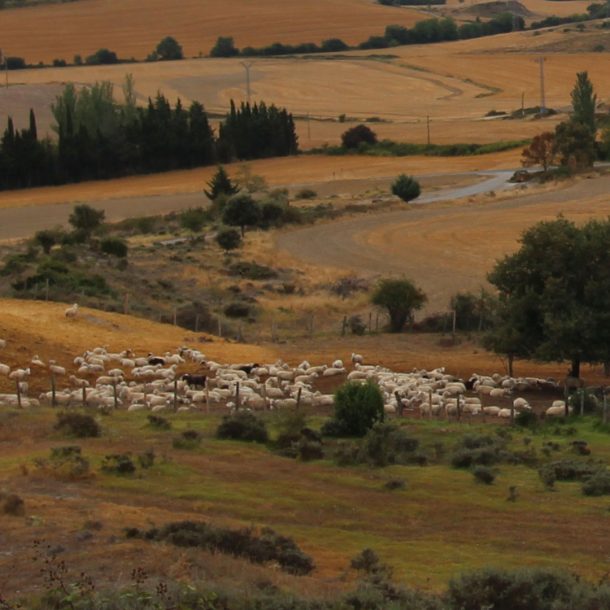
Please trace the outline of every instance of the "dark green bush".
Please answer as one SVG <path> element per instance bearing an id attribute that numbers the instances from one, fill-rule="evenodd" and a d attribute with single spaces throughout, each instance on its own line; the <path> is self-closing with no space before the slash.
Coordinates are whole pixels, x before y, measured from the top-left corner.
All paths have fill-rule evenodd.
<path id="1" fill-rule="evenodd" d="M 109 237 L 101 240 L 100 248 L 103 253 L 118 257 L 119 258 L 126 258 L 128 254 L 128 246 L 125 240 L 119 238 L 113 237 Z"/>
<path id="2" fill-rule="evenodd" d="M 370 382 L 363 384 L 355 382 L 347 382 L 336 391 L 334 398 L 334 419 L 337 423 L 335 430 L 339 432 L 339 436 L 343 435 L 352 436 L 364 436 L 375 423 L 383 421 L 384 417 L 384 407 L 382 394 L 378 386 Z M 323 433 L 329 436 L 333 425 L 324 427 Z"/>
<path id="3" fill-rule="evenodd" d="M 473 475 L 476 481 L 484 484 L 491 485 L 495 479 L 495 474 L 492 469 L 486 466 L 476 466 L 473 470 Z"/>
<path id="4" fill-rule="evenodd" d="M 407 464 L 412 461 L 413 453 L 419 448 L 419 441 L 409 436 L 404 429 L 392 424 L 376 423 L 366 434 L 361 445 L 360 458 L 375 467 L 383 467 L 392 464 Z"/>
<path id="5" fill-rule="evenodd" d="M 182 227 L 193 232 L 200 232 L 208 218 L 208 214 L 203 208 L 199 207 L 200 208 L 191 208 L 186 210 L 180 214 L 180 223 Z"/>
<path id="6" fill-rule="evenodd" d="M 154 450 L 150 448 L 138 456 L 138 462 L 141 468 L 146 469 L 151 468 L 154 464 L 156 457 Z"/>
<path id="7" fill-rule="evenodd" d="M 307 188 L 302 188 L 295 194 L 295 198 L 298 199 L 304 200 L 313 199 L 317 196 L 317 192 L 311 189 Z"/>
<path id="8" fill-rule="evenodd" d="M 262 280 L 273 279 L 278 276 L 277 272 L 271 268 L 257 263 L 253 261 L 251 262 L 241 261 L 230 266 L 228 271 L 230 275 L 234 275 L 253 280 Z"/>
<path id="9" fill-rule="evenodd" d="M 202 441 L 202 435 L 198 431 L 191 429 L 187 429 L 182 432 L 178 437 L 174 438 L 172 444 L 174 448 L 179 449 L 189 449 L 187 450 L 195 449 L 199 447 Z"/>
<path id="10" fill-rule="evenodd" d="M 227 305 L 224 309 L 224 313 L 227 317 L 234 318 L 242 318 L 249 317 L 252 313 L 252 308 L 250 304 L 243 302 L 234 302 Z"/>
<path id="11" fill-rule="evenodd" d="M 102 471 L 110 474 L 125 475 L 133 474 L 136 469 L 135 465 L 129 454 L 111 454 L 105 456 L 102 461 L 101 466 Z"/>
<path id="12" fill-rule="evenodd" d="M 171 422 L 165 418 L 157 415 L 152 414 L 147 417 L 149 424 L 151 427 L 160 429 L 167 430 L 171 429 Z"/>
<path id="13" fill-rule="evenodd" d="M 219 246 L 226 251 L 237 249 L 242 243 L 242 239 L 240 234 L 238 230 L 232 229 L 224 229 L 218 233 L 216 237 L 216 241 Z"/>
<path id="14" fill-rule="evenodd" d="M 73 412 L 71 413 L 61 412 L 57 414 L 57 422 L 54 427 L 58 430 L 64 433 L 78 438 L 99 437 L 101 433 L 100 426 L 92 416 Z"/>
<path id="15" fill-rule="evenodd" d="M 224 416 L 222 421 L 217 430 L 216 435 L 218 439 L 225 439 L 266 443 L 268 439 L 268 434 L 266 428 L 265 423 L 250 412 L 246 411 L 239 411 L 231 415 Z"/>
<path id="16" fill-rule="evenodd" d="M 25 513 L 25 504 L 22 498 L 16 494 L 7 494 L 0 492 L 0 501 L 1 513 L 12 516 L 23 516 Z"/>
<path id="17" fill-rule="evenodd" d="M 344 132 L 341 137 L 343 147 L 347 149 L 357 149 L 362 143 L 367 144 L 375 144 L 377 141 L 377 135 L 367 126 L 363 124 L 352 127 Z"/>
<path id="18" fill-rule="evenodd" d="M 446 595 L 449 608 L 464 610 L 479 610 L 486 608 L 497 610 L 590 610 L 602 609 L 610 600 L 610 592 L 607 586 L 600 586 L 599 591 L 593 586 L 581 580 L 575 575 L 548 569 L 528 569 L 513 571 L 491 568 L 485 568 L 462 576 L 451 581 Z"/>
<path id="19" fill-rule="evenodd" d="M 564 460 L 555 461 L 545 465 L 544 468 L 551 470 L 558 481 L 583 481 L 594 475 L 599 469 L 599 465 L 591 462 L 580 461 L 572 459 L 562 459 Z"/>
<path id="20" fill-rule="evenodd" d="M 534 411 L 522 411 L 517 413 L 515 417 L 515 424 L 521 427 L 528 428 L 536 427 L 538 424 L 538 417 Z"/>
<path id="21" fill-rule="evenodd" d="M 259 534 L 250 528 L 235 530 L 217 527 L 201 522 L 184 521 L 168 524 L 162 528 L 141 532 L 133 527 L 126 531 L 126 535 L 131 538 L 138 537 L 148 540 L 165 540 L 177 546 L 188 547 L 196 547 L 228 554 L 238 557 L 244 557 L 255 563 L 277 562 L 283 570 L 296 575 L 304 575 L 312 571 L 314 566 L 312 559 L 302 552 L 292 539 L 278 534 L 269 528 L 262 528 Z"/>
<path id="22" fill-rule="evenodd" d="M 582 488 L 583 495 L 594 496 L 610 495 L 610 471 L 600 469 L 584 482 Z"/>
<path id="23" fill-rule="evenodd" d="M 83 478 L 89 475 L 89 461 L 83 457 L 79 446 L 64 446 L 51 449 L 50 455 L 49 459 L 39 459 L 35 460 L 36 467 L 45 472 L 59 478 L 65 478 L 70 480 Z"/>
<path id="24" fill-rule="evenodd" d="M 401 479 L 391 479 L 384 483 L 384 488 L 390 491 L 406 489 L 407 485 L 405 481 Z"/>
<path id="25" fill-rule="evenodd" d="M 419 183 L 413 177 L 402 174 L 397 177 L 397 178 L 392 185 L 391 189 L 392 193 L 404 201 L 407 202 L 417 198 L 421 194 L 421 189 Z"/>

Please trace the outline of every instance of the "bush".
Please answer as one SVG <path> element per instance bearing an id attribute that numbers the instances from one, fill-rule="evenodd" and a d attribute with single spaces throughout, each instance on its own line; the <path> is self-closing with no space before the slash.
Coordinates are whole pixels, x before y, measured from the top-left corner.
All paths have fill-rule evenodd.
<path id="1" fill-rule="evenodd" d="M 584 482 L 582 488 L 583 495 L 594 496 L 610 495 L 610 471 L 601 469 Z"/>
<path id="2" fill-rule="evenodd" d="M 151 468 L 154 464 L 156 457 L 154 450 L 151 448 L 138 456 L 138 462 L 141 468 L 146 469 Z"/>
<path id="3" fill-rule="evenodd" d="M 125 475 L 133 474 L 136 469 L 135 465 L 129 454 L 111 454 L 105 456 L 102 461 L 101 466 L 102 471 L 110 474 Z"/>
<path id="4" fill-rule="evenodd" d="M 83 457 L 79 446 L 64 446 L 51 449 L 50 457 L 47 459 L 39 459 L 35 460 L 35 464 L 40 471 L 57 478 L 72 480 L 82 478 L 89 475 L 89 461 Z"/>
<path id="5" fill-rule="evenodd" d="M 27 64 L 24 58 L 12 56 L 13 57 L 6 57 L 4 62 L 7 70 L 19 70 L 27 68 Z"/>
<path id="6" fill-rule="evenodd" d="M 195 449 L 199 447 L 202 441 L 202 436 L 198 431 L 191 429 L 187 429 L 181 433 L 178 437 L 174 438 L 173 443 L 173 447 L 177 449 L 185 449 L 190 450 Z"/>
<path id="7" fill-rule="evenodd" d="M 390 491 L 401 490 L 406 489 L 407 485 L 405 481 L 401 479 L 389 479 L 383 486 L 386 490 Z"/>
<path id="8" fill-rule="evenodd" d="M 235 56 L 239 54 L 239 49 L 236 48 L 234 44 L 234 39 L 231 37 L 221 37 L 223 36 L 217 38 L 217 40 L 213 48 L 211 49 L 210 54 L 211 57 L 231 57 Z"/>
<path id="9" fill-rule="evenodd" d="M 391 189 L 392 193 L 404 201 L 407 202 L 417 198 L 421 194 L 421 189 L 419 184 L 413 177 L 402 174 L 397 177 L 397 178 L 392 185 Z"/>
<path id="10" fill-rule="evenodd" d="M 147 418 L 150 426 L 154 428 L 160 429 L 167 430 L 171 429 L 171 422 L 165 418 L 160 416 L 151 414 Z"/>
<path id="11" fill-rule="evenodd" d="M 365 334 L 367 327 L 361 316 L 357 315 L 353 315 L 348 318 L 347 323 L 351 333 L 358 336 L 361 336 Z"/>
<path id="12" fill-rule="evenodd" d="M 376 423 L 373 427 L 368 431 L 361 446 L 359 458 L 376 467 L 384 467 L 391 464 L 407 464 L 413 461 L 413 453 L 419 448 L 419 441 L 409 436 L 404 429 L 392 424 Z"/>
<path id="13" fill-rule="evenodd" d="M 450 582 L 446 597 L 450 608 L 458 608 L 462 610 L 480 610 L 487 607 L 496 610 L 542 610 L 588 608 L 601 608 L 599 598 L 595 601 L 596 596 L 591 586 L 584 583 L 576 576 L 554 570 L 536 569 L 524 569 L 510 572 L 502 569 L 486 568 L 472 572 Z"/>
<path id="14" fill-rule="evenodd" d="M 191 208 L 186 210 L 180 214 L 180 223 L 182 227 L 193 232 L 200 232 L 204 225 L 207 219 L 207 213 L 203 208 L 200 207 L 196 208 Z"/>
<path id="15" fill-rule="evenodd" d="M 295 198 L 301 200 L 306 200 L 313 199 L 317 197 L 317 192 L 311 189 L 307 188 L 302 188 L 295 194 Z"/>
<path id="16" fill-rule="evenodd" d="M 54 427 L 57 430 L 78 438 L 99 437 L 102 432 L 99 425 L 92 416 L 84 414 L 61 412 L 57 414 L 57 422 Z"/>
<path id="17" fill-rule="evenodd" d="M 583 481 L 591 477 L 598 472 L 599 468 L 597 464 L 591 462 L 587 462 L 569 459 L 565 459 L 548 463 L 542 468 L 549 470 L 555 476 L 556 480 L 563 481 Z"/>
<path id="18" fill-rule="evenodd" d="M 126 258 L 128 253 L 128 246 L 124 239 L 117 238 L 113 237 L 109 237 L 102 240 L 100 245 L 101 251 L 107 254 L 121 258 Z"/>
<path id="19" fill-rule="evenodd" d="M 340 432 L 339 436 L 364 436 L 375 423 L 383 421 L 384 417 L 384 411 L 383 398 L 379 387 L 373 383 L 369 382 L 362 384 L 354 382 L 347 382 L 336 391 L 334 398 L 334 419 L 337 426 L 335 430 Z M 328 435 L 333 425 L 324 427 L 324 433 Z"/>
<path id="20" fill-rule="evenodd" d="M 160 41 L 155 50 L 156 55 L 159 60 L 178 60 L 183 59 L 183 51 L 181 46 L 172 36 L 167 36 Z"/>
<path id="21" fill-rule="evenodd" d="M 262 528 L 258 534 L 251 528 L 236 530 L 216 527 L 202 522 L 183 521 L 169 524 L 160 529 L 153 529 L 143 533 L 133 527 L 125 531 L 128 537 L 138 537 L 148 540 L 166 541 L 180 547 L 196 547 L 228 554 L 238 557 L 244 557 L 255 563 L 277 562 L 284 571 L 297 575 L 307 574 L 313 570 L 314 564 L 311 558 L 302 552 L 292 539 L 278 534 L 269 528 Z"/>
<path id="22" fill-rule="evenodd" d="M 487 485 L 491 485 L 495 479 L 495 474 L 491 468 L 484 466 L 476 466 L 472 472 L 474 477 L 476 481 Z"/>
<path id="23" fill-rule="evenodd" d="M 252 308 L 248 303 L 240 302 L 234 302 L 227 305 L 224 309 L 224 313 L 227 317 L 234 318 L 244 318 L 250 316 L 252 312 Z"/>
<path id="24" fill-rule="evenodd" d="M 278 273 L 273 269 L 264 265 L 261 265 L 253 261 L 250 262 L 246 261 L 241 261 L 230 266 L 228 270 L 230 275 L 239 276 L 246 279 L 257 280 L 263 280 L 274 279 L 278 277 Z"/>
<path id="25" fill-rule="evenodd" d="M 242 243 L 242 239 L 240 234 L 237 230 L 233 229 L 224 229 L 218 233 L 216 237 L 216 241 L 219 246 L 226 251 L 234 250 L 240 247 Z"/>
<path id="26" fill-rule="evenodd" d="M 89 56 L 85 59 L 85 63 L 88 65 L 115 64 L 118 63 L 118 58 L 115 52 L 109 50 L 105 48 L 101 48 L 93 54 Z"/>
<path id="27" fill-rule="evenodd" d="M 12 516 L 24 516 L 25 512 L 25 504 L 22 498 L 15 494 L 7 494 L 0 492 L 0 499 L 1 513 Z"/>
<path id="28" fill-rule="evenodd" d="M 246 411 L 238 411 L 235 414 L 224 416 L 222 421 L 217 430 L 216 435 L 218 439 L 227 439 L 262 443 L 266 443 L 268 439 L 268 434 L 264 422 L 251 413 Z"/>
<path id="29" fill-rule="evenodd" d="M 377 136 L 367 125 L 358 125 L 351 128 L 344 132 L 341 137 L 343 146 L 347 149 L 356 149 L 362 144 L 375 144 L 377 141 Z"/>
<path id="30" fill-rule="evenodd" d="M 517 413 L 515 417 L 515 424 L 521 427 L 528 428 L 532 428 L 538 426 L 538 417 L 534 411 L 522 411 Z"/>

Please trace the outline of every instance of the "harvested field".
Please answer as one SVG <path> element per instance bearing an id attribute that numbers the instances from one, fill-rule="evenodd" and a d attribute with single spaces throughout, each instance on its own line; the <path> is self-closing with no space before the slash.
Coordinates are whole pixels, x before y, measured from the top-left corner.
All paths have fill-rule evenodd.
<path id="1" fill-rule="evenodd" d="M 254 4 L 245 0 L 211 0 L 204 4 L 197 0 L 186 0 L 177 4 L 154 0 L 82 0 L 78 2 L 0 11 L 0 28 L 3 32 L 3 48 L 10 49 L 10 54 L 25 57 L 29 63 L 50 62 L 57 57 L 71 61 L 76 53 L 86 57 L 101 48 L 107 48 L 117 53 L 120 58 L 145 59 L 165 36 L 174 36 L 182 46 L 187 57 L 207 55 L 219 36 L 233 36 L 238 47 L 268 45 L 274 42 L 290 43 L 317 42 L 331 38 L 340 38 L 349 44 L 354 44 L 382 31 L 390 22 L 410 26 L 423 16 L 416 10 L 385 7 L 368 0 L 323 0 L 314 6 L 293 0 L 279 3 L 274 0 L 263 0 Z"/>
<path id="2" fill-rule="evenodd" d="M 581 179 L 558 190 L 512 196 L 495 201 L 487 197 L 477 202 L 452 205 L 411 206 L 408 210 L 355 218 L 286 232 L 277 237 L 277 247 L 287 252 L 296 260 L 326 268 L 330 267 L 362 274 L 405 274 L 421 286 L 428 296 L 427 312 L 446 311 L 451 295 L 464 290 L 476 291 L 487 283 L 485 279 L 495 260 L 516 249 L 520 233 L 537 221 L 554 219 L 560 213 L 569 218 L 584 222 L 591 217 L 607 217 L 610 211 L 607 195 L 610 177 L 606 175 L 595 179 Z"/>

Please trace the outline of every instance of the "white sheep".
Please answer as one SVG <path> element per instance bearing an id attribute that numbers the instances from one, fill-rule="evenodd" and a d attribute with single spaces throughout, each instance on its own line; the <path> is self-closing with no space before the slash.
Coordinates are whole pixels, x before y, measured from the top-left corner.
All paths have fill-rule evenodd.
<path id="1" fill-rule="evenodd" d="M 76 318 L 78 314 L 79 306 L 76 302 L 74 304 L 65 310 L 64 313 L 65 317 L 70 319 L 74 319 Z"/>
<path id="2" fill-rule="evenodd" d="M 361 354 L 353 353 L 351 355 L 351 360 L 354 365 L 357 364 L 363 364 L 364 360 L 364 358 Z"/>

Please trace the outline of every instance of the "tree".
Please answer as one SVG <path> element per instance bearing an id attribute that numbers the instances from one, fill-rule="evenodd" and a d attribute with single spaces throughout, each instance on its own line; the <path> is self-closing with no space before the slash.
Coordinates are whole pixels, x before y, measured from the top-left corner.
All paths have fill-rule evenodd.
<path id="1" fill-rule="evenodd" d="M 421 191 L 420 184 L 412 177 L 401 173 L 397 178 L 392 185 L 391 189 L 393 194 L 401 198 L 403 201 L 408 202 L 416 198 L 420 195 Z"/>
<path id="2" fill-rule="evenodd" d="M 383 397 L 378 386 L 370 381 L 365 384 L 354 382 L 347 382 L 338 389 L 334 396 L 334 419 L 341 435 L 352 436 L 364 436 L 375 423 L 383 421 L 384 417 L 384 410 Z"/>
<path id="3" fill-rule="evenodd" d="M 173 37 L 167 36 L 160 41 L 155 50 L 156 55 L 159 60 L 178 60 L 183 59 L 183 49 Z"/>
<path id="4" fill-rule="evenodd" d="M 98 228 L 105 218 L 105 212 L 102 210 L 97 210 L 85 204 L 81 204 L 74 207 L 69 219 L 69 223 L 77 230 L 82 232 L 88 236 L 97 228 Z"/>
<path id="5" fill-rule="evenodd" d="M 321 50 L 324 52 L 335 52 L 348 50 L 349 46 L 345 42 L 340 39 L 335 38 L 324 40 L 321 44 Z"/>
<path id="6" fill-rule="evenodd" d="M 572 170 L 586 169 L 593 166 L 596 157 L 595 138 L 589 127 L 581 123 L 575 122 L 570 120 L 557 125 L 555 131 L 555 153 L 559 158 L 561 165 Z"/>
<path id="7" fill-rule="evenodd" d="M 593 135 L 596 133 L 596 126 L 595 111 L 597 103 L 597 96 L 594 92 L 593 86 L 586 71 L 577 73 L 577 79 L 574 87 L 571 93 L 572 105 L 573 109 L 571 117 L 571 121 L 583 125 L 589 129 Z"/>
<path id="8" fill-rule="evenodd" d="M 223 222 L 228 225 L 233 226 L 239 226 L 241 229 L 241 235 L 244 236 L 246 226 L 255 226 L 261 220 L 261 210 L 259 204 L 249 195 L 245 194 L 243 195 L 237 195 L 228 201 L 223 213 Z"/>
<path id="9" fill-rule="evenodd" d="M 538 223 L 523 234 L 519 251 L 502 259 L 487 277 L 498 290 L 500 324 L 490 333 L 488 344 L 493 350 L 512 356 L 533 358 L 545 361 L 570 361 L 570 376 L 579 377 L 581 362 L 604 362 L 610 359 L 610 253 L 607 248 L 610 238 L 610 221 L 591 221 L 579 228 L 573 223 L 561 217 L 554 221 Z"/>
<path id="10" fill-rule="evenodd" d="M 223 166 L 218 166 L 218 168 L 212 179 L 207 184 L 209 191 L 204 189 L 204 193 L 212 202 L 221 194 L 229 196 L 236 194 L 239 190 L 239 189 L 230 179 Z"/>
<path id="11" fill-rule="evenodd" d="M 358 148 L 362 144 L 369 144 L 371 145 L 377 143 L 377 136 L 367 125 L 358 125 L 345 131 L 341 136 L 343 148 L 352 149 Z"/>
<path id="12" fill-rule="evenodd" d="M 387 309 L 390 317 L 390 328 L 391 332 L 401 332 L 407 321 L 412 320 L 414 311 L 421 309 L 427 299 L 426 295 L 410 281 L 407 279 L 386 279 L 380 280 L 371 297 L 371 302 L 376 306 Z"/>
<path id="13" fill-rule="evenodd" d="M 216 239 L 217 244 L 226 251 L 229 251 L 240 247 L 242 240 L 240 233 L 234 229 L 224 229 L 217 234 Z"/>
<path id="14" fill-rule="evenodd" d="M 118 63 L 118 58 L 116 53 L 105 48 L 101 48 L 93 54 L 89 56 L 84 60 L 87 65 L 114 64 Z"/>
<path id="15" fill-rule="evenodd" d="M 216 42 L 213 48 L 211 49 L 210 54 L 211 57 L 231 57 L 235 56 L 239 54 L 239 50 L 234 46 L 234 39 L 231 37 L 218 37 Z"/>
<path id="16" fill-rule="evenodd" d="M 543 132 L 533 138 L 531 144 L 522 151 L 522 166 L 529 167 L 536 165 L 542 166 L 544 174 L 546 174 L 550 165 L 554 162 L 556 153 L 555 140 L 555 135 L 551 132 Z"/>
<path id="17" fill-rule="evenodd" d="M 52 248 L 58 241 L 58 232 L 51 230 L 40 230 L 35 234 L 34 239 L 42 248 L 45 254 L 49 254 Z"/>

